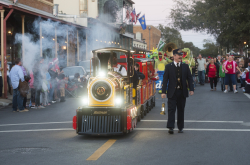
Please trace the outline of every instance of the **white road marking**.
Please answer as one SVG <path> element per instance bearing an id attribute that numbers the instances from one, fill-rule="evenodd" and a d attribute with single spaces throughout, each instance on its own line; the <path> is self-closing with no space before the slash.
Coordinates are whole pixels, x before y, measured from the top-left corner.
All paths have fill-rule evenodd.
<path id="1" fill-rule="evenodd" d="M 246 93 L 243 94 L 245 94 L 250 100 L 250 95 Z"/>
<path id="2" fill-rule="evenodd" d="M 250 132 L 250 129 L 201 129 L 197 128 L 199 129 L 193 128 L 187 128 L 185 129 L 184 127 L 184 131 L 217 131 L 232 132 Z M 135 130 L 142 131 L 166 131 L 169 129 L 165 128 L 136 128 L 133 130 L 137 131 Z"/>
<path id="3" fill-rule="evenodd" d="M 68 123 L 72 123 L 72 121 L 64 121 L 62 122 L 48 122 L 34 123 L 24 123 L 10 124 L 1 124 L 0 126 L 10 126 L 25 125 L 36 125 L 51 124 L 55 124 Z"/>
<path id="4" fill-rule="evenodd" d="M 24 132 L 31 132 L 46 131 L 76 131 L 72 128 L 62 128 L 58 129 L 40 129 L 26 130 L 12 130 L 0 131 L 0 133 L 9 133 Z"/>
<path id="5" fill-rule="evenodd" d="M 209 121 L 195 120 L 186 120 L 183 122 L 198 122 L 203 123 L 201 122 L 208 123 L 237 123 L 241 124 L 245 122 L 241 121 Z M 167 122 L 167 120 L 140 120 L 143 122 Z"/>

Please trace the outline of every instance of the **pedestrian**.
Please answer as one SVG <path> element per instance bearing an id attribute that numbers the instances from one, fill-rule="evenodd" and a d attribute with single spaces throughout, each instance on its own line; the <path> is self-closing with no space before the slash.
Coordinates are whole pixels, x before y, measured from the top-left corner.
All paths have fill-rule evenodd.
<path id="1" fill-rule="evenodd" d="M 189 89 L 189 95 L 193 95 L 194 93 L 194 89 L 192 76 L 188 65 L 181 62 L 182 60 L 183 53 L 181 49 L 175 49 L 173 52 L 174 62 L 171 63 L 165 66 L 165 70 L 163 78 L 163 84 L 161 97 L 164 98 L 162 99 L 166 98 L 166 93 L 167 83 L 169 82 L 167 94 L 168 102 L 168 117 L 167 128 L 169 128 L 169 133 L 172 134 L 174 133 L 175 121 L 175 117 L 176 107 L 177 109 L 177 124 L 179 131 L 177 132 L 182 133 L 183 133 L 184 123 L 184 112 L 186 101 L 186 97 L 188 97 L 188 87 Z"/>
<path id="2" fill-rule="evenodd" d="M 236 69 L 240 71 L 240 70 L 235 61 L 233 61 L 233 57 L 231 56 L 229 56 L 228 61 L 225 62 L 223 66 L 223 70 L 225 70 L 225 89 L 224 93 L 227 93 L 228 91 L 229 80 L 233 81 L 232 82 L 233 87 L 234 89 L 234 93 L 238 93 L 238 91 L 236 89 L 236 80 L 235 75 Z"/>
<path id="3" fill-rule="evenodd" d="M 49 65 L 49 69 L 48 71 L 51 77 L 51 82 L 50 80 L 51 86 L 49 93 L 49 99 L 50 101 L 48 102 L 53 103 L 57 102 L 56 101 L 56 99 L 54 99 L 54 93 L 55 95 L 54 91 L 57 86 L 57 82 L 58 72 L 54 71 L 55 69 L 54 65 L 52 64 Z"/>
<path id="4" fill-rule="evenodd" d="M 202 85 L 206 84 L 205 83 L 205 75 L 206 61 L 207 60 L 203 59 L 201 54 L 200 53 L 197 60 L 198 64 L 198 75 L 201 86 Z"/>
<path id="5" fill-rule="evenodd" d="M 26 104 L 27 100 L 27 96 L 25 97 L 24 97 L 23 101 L 23 105 L 25 110 L 28 110 Z M 22 66 L 24 65 L 19 66 L 21 67 L 24 75 L 24 77 L 28 75 L 26 69 Z"/>
<path id="6" fill-rule="evenodd" d="M 247 67 L 248 71 L 249 72 L 246 72 L 245 86 L 245 93 L 250 93 L 250 71 Z"/>
<path id="7" fill-rule="evenodd" d="M 218 55 L 217 58 L 217 63 L 216 61 L 217 65 L 219 65 L 220 66 L 222 62 L 221 55 Z"/>
<path id="8" fill-rule="evenodd" d="M 245 91 L 245 83 L 246 77 L 246 73 L 249 72 L 248 68 L 245 68 L 240 76 L 241 86 L 241 87 L 243 90 L 244 93 Z"/>
<path id="9" fill-rule="evenodd" d="M 210 61 L 210 65 L 209 63 L 206 70 L 206 75 L 209 77 L 210 81 L 210 83 L 211 91 L 215 90 L 216 92 L 217 83 L 217 79 L 219 75 L 219 66 L 216 64 L 214 59 L 211 59 Z M 214 89 L 213 87 L 214 84 Z"/>
<path id="10" fill-rule="evenodd" d="M 194 62 L 195 62 L 195 66 L 192 67 L 192 75 L 194 83 L 194 88 L 195 90 L 196 82 L 196 75 L 197 67 L 197 63 L 196 58 L 193 58 Z"/>
<path id="11" fill-rule="evenodd" d="M 220 79 L 221 77 L 221 87 L 222 93 L 225 89 L 225 73 L 222 67 L 224 66 L 222 66 L 225 62 L 225 60 L 223 60 L 222 63 L 222 65 L 220 65 L 219 74 Z"/>
<path id="12" fill-rule="evenodd" d="M 30 108 L 36 108 L 35 103 L 35 99 L 36 91 L 34 87 L 34 78 L 32 70 L 30 73 L 30 78 L 31 78 L 29 82 L 29 85 L 31 93 L 31 103 Z"/>
<path id="13" fill-rule="evenodd" d="M 59 84 L 60 96 L 60 102 L 65 102 L 66 101 L 65 98 L 65 86 L 68 82 L 68 77 L 64 77 L 66 76 L 64 74 L 60 74 L 58 77 L 59 79 L 58 86 Z"/>
<path id="14" fill-rule="evenodd" d="M 19 88 L 19 84 L 20 80 L 22 82 L 26 81 L 24 79 L 24 75 L 21 67 L 22 63 L 20 58 L 16 58 L 15 61 L 15 66 L 12 68 L 9 77 L 10 75 L 11 82 L 13 89 L 13 97 L 12 106 L 13 112 L 18 112 L 18 110 L 19 108 L 19 112 L 26 112 L 29 110 L 25 110 L 23 104 L 23 96 L 21 96 L 20 92 L 18 86 Z M 18 109 L 17 108 L 18 106 Z"/>
<path id="15" fill-rule="evenodd" d="M 7 62 L 7 82 L 8 86 L 9 94 L 12 95 L 11 83 L 9 75 L 10 71 L 10 66 Z"/>
<path id="16" fill-rule="evenodd" d="M 43 78 L 41 71 L 42 71 L 42 64 L 44 60 L 41 56 L 36 62 L 33 69 L 34 83 L 34 87 L 36 92 L 35 99 L 35 103 L 36 109 L 39 108 L 39 109 L 42 108 L 46 108 L 40 104 L 40 95 L 42 90 L 42 86 Z"/>
<path id="17" fill-rule="evenodd" d="M 248 63 L 248 69 L 250 72 L 250 60 Z"/>

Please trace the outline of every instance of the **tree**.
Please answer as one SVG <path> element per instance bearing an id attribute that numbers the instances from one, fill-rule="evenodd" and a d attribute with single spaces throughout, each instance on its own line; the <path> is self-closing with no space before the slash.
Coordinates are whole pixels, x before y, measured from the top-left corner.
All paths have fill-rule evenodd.
<path id="1" fill-rule="evenodd" d="M 208 56 L 212 57 L 216 57 L 218 54 L 218 46 L 210 40 L 206 40 L 206 39 L 202 42 L 204 42 L 203 47 L 206 49 L 202 49 L 200 52 L 200 54 L 204 57 L 208 57 Z"/>
<path id="2" fill-rule="evenodd" d="M 171 42 L 176 44 L 178 48 L 188 48 L 192 51 L 194 56 L 198 56 L 200 50 L 199 48 L 194 46 L 192 42 L 184 42 L 182 39 L 181 33 L 177 30 L 173 28 L 161 25 L 160 23 L 158 29 L 161 30 L 162 34 L 162 36 L 166 44 L 170 43 Z"/>
<path id="3" fill-rule="evenodd" d="M 222 46 L 228 47 L 234 47 L 243 46 L 244 41 L 249 41 L 250 37 L 250 20 L 249 22 L 250 14 L 249 9 L 250 5 L 249 0 L 188 0 L 175 0 L 176 4 L 175 8 L 171 10 L 170 16 L 174 22 L 173 27 L 184 30 L 193 30 L 202 32 L 206 32 L 213 35 L 217 38 L 217 42 Z"/>
<path id="4" fill-rule="evenodd" d="M 179 31 L 173 28 L 167 27 L 168 26 L 164 26 L 160 24 L 159 24 L 158 28 L 160 29 L 158 30 L 161 30 L 163 40 L 164 38 L 165 43 L 169 43 L 172 42 L 176 44 L 178 48 L 179 47 L 182 47 L 184 42 L 183 43 L 182 37 Z"/>

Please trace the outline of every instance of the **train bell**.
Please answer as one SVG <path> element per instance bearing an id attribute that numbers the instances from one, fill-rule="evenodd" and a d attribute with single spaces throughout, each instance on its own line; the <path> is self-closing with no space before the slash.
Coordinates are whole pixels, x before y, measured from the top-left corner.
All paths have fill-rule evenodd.
<path id="1" fill-rule="evenodd" d="M 162 102 L 162 106 L 160 114 L 162 115 L 166 115 L 165 110 L 165 102 Z"/>

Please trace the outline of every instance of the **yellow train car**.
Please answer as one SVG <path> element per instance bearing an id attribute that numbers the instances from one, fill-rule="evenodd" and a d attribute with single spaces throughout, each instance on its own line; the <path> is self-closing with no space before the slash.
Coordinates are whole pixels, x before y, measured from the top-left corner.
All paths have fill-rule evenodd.
<path id="1" fill-rule="evenodd" d="M 105 48 L 101 49 L 95 50 L 93 51 L 92 65 L 93 63 L 93 72 L 92 77 L 89 78 L 87 89 L 87 95 L 82 99 L 83 105 L 76 110 L 76 116 L 73 117 L 73 127 L 78 135 L 114 135 L 127 133 L 133 130 L 136 126 L 137 121 L 138 117 L 138 111 L 137 107 L 133 102 L 133 88 L 134 66 L 134 60 L 129 50 L 116 48 Z M 127 66 L 123 73 L 116 69 L 114 66 L 117 66 L 117 53 L 121 52 L 127 56 L 126 60 Z"/>

